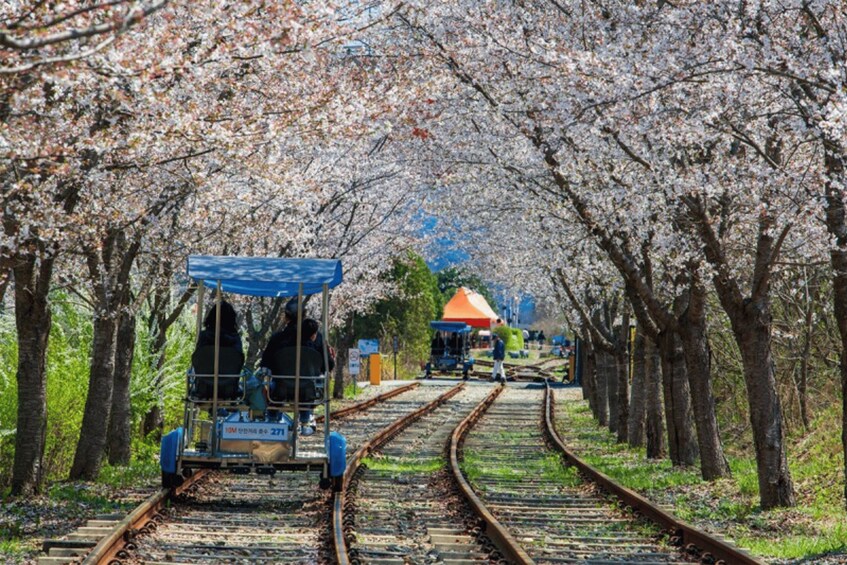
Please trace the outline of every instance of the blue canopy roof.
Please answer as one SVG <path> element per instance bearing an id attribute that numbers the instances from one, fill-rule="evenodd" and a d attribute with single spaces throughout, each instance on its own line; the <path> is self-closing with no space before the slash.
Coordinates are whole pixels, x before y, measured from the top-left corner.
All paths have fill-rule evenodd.
<path id="1" fill-rule="evenodd" d="M 434 321 L 430 321 L 430 327 L 436 330 L 463 333 L 467 333 L 471 331 L 472 327 L 463 322 Z"/>
<path id="2" fill-rule="evenodd" d="M 221 282 L 223 291 L 242 295 L 280 297 L 297 295 L 299 284 L 303 283 L 303 294 L 313 294 L 321 292 L 325 283 L 331 289 L 342 282 L 342 268 L 340 259 L 278 258 L 223 256 L 205 256 L 193 255 L 188 258 L 188 275 L 197 280 L 203 280 L 207 287 L 216 289 L 217 281 Z"/>

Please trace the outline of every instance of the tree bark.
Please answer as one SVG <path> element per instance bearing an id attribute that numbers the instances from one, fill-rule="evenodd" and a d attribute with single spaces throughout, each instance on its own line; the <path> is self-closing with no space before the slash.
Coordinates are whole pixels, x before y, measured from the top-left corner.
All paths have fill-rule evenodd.
<path id="1" fill-rule="evenodd" d="M 646 456 L 651 459 L 659 459 L 666 457 L 666 450 L 662 386 L 661 363 L 657 347 L 651 339 L 645 337 L 644 344 L 644 364 L 646 408 Z"/>
<path id="2" fill-rule="evenodd" d="M 623 322 L 617 333 L 615 347 L 615 358 L 617 382 L 616 386 L 617 412 L 617 441 L 624 444 L 628 438 L 629 400 L 629 379 L 630 361 L 628 348 L 629 336 L 629 315 L 624 315 Z"/>
<path id="3" fill-rule="evenodd" d="M 646 392 L 645 342 L 644 331 L 636 330 L 633 352 L 633 359 L 632 366 L 633 370 L 630 400 L 630 408 L 628 426 L 628 445 L 635 447 L 645 446 L 646 404 L 645 400 Z"/>
<path id="4" fill-rule="evenodd" d="M 134 356 L 136 315 L 129 309 L 131 293 L 126 292 L 119 315 L 116 340 L 115 355 L 114 387 L 107 440 L 108 460 L 111 465 L 129 465 L 131 458 L 131 397 L 130 392 L 133 356 Z"/>
<path id="5" fill-rule="evenodd" d="M 782 506 L 794 506 L 795 500 L 785 449 L 781 407 L 776 385 L 776 373 L 770 345 L 771 338 L 770 311 L 768 304 L 749 303 L 745 317 L 747 323 L 735 328 L 743 362 L 745 379 L 750 407 L 750 416 L 756 453 L 761 505 L 766 509 Z"/>
<path id="6" fill-rule="evenodd" d="M 715 404 L 711 381 L 711 354 L 706 331 L 706 291 L 696 278 L 692 278 L 691 288 L 687 295 L 687 306 L 680 319 L 679 326 L 690 389 L 700 457 L 701 475 L 704 480 L 712 480 L 731 476 L 730 468 L 723 451 L 715 409 Z"/>
<path id="7" fill-rule="evenodd" d="M 582 340 L 583 361 L 582 370 L 582 376 L 584 396 L 588 401 L 589 407 L 595 419 L 599 419 L 597 408 L 596 377 L 596 365 L 595 352 L 589 337 Z"/>
<path id="8" fill-rule="evenodd" d="M 116 345 L 119 315 L 124 301 L 124 295 L 129 292 L 130 272 L 140 245 L 140 238 L 129 244 L 123 229 L 113 229 L 106 232 L 98 249 L 89 249 L 86 256 L 95 302 L 92 349 L 88 391 L 86 399 L 80 435 L 69 477 L 71 479 L 96 480 L 106 451 L 114 392 L 115 376 Z"/>
<path id="9" fill-rule="evenodd" d="M 45 256 L 38 257 L 35 253 L 17 256 L 14 261 L 14 283 L 15 313 L 18 349 L 18 359 L 16 376 L 18 400 L 14 459 L 12 473 L 11 494 L 15 496 L 28 496 L 40 492 L 43 478 L 43 459 L 46 437 L 47 410 L 46 397 L 46 358 L 52 315 L 48 294 L 55 260 Z"/>
<path id="10" fill-rule="evenodd" d="M 612 392 L 609 387 L 610 381 L 616 384 L 616 375 L 611 364 L 608 354 L 599 350 L 595 350 L 596 360 L 598 415 L 598 421 L 599 425 L 606 427 L 613 431 L 612 426 L 616 419 L 616 413 L 613 412 Z"/>
<path id="11" fill-rule="evenodd" d="M 740 348 L 756 456 L 761 507 L 765 509 L 795 505 L 795 496 L 786 456 L 781 404 L 776 386 L 776 375 L 771 349 L 772 320 L 770 302 L 770 279 L 772 265 L 778 258 L 781 245 L 791 226 L 784 225 L 777 239 L 773 235 L 775 218 L 769 213 L 760 214 L 756 243 L 755 258 L 750 295 L 744 296 L 731 268 L 713 224 L 701 200 L 688 199 L 686 202 L 695 219 L 707 259 L 715 268 L 713 283 L 722 306 L 730 319 L 734 338 Z"/>
<path id="12" fill-rule="evenodd" d="M 113 393 L 115 362 L 115 341 L 117 324 L 113 313 L 101 311 L 96 312 L 93 328 L 92 354 L 91 358 L 89 384 L 80 434 L 69 478 L 93 481 L 98 477 L 105 450 Z"/>
<path id="13" fill-rule="evenodd" d="M 690 395 L 688 379 L 686 374 L 681 341 L 675 332 L 663 331 L 659 333 L 658 347 L 661 360 L 665 416 L 668 435 L 668 449 L 673 466 L 689 466 L 695 464 L 698 456 L 697 444 L 695 440 L 693 418 L 690 401 Z"/>

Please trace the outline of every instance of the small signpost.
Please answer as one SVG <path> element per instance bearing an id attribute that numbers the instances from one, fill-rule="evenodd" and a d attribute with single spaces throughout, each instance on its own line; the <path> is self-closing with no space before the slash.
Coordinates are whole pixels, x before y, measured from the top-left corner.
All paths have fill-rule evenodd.
<path id="1" fill-rule="evenodd" d="M 360 339 L 358 342 L 358 348 L 362 356 L 368 356 L 375 353 L 379 352 L 379 339 Z"/>
<path id="2" fill-rule="evenodd" d="M 358 348 L 354 349 L 348 349 L 348 368 L 350 375 L 355 376 L 360 375 L 360 352 Z"/>

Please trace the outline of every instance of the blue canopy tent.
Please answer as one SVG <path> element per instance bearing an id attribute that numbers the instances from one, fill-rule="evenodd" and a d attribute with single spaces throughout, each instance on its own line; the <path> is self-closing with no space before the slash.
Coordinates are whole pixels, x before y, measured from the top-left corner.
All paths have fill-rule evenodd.
<path id="1" fill-rule="evenodd" d="M 342 261 L 335 259 L 239 257 L 207 256 L 192 255 L 188 259 L 188 274 L 192 279 L 204 281 L 205 286 L 215 289 L 219 280 L 223 292 L 255 296 L 285 297 L 297 295 L 302 284 L 302 294 L 307 295 L 322 292 L 324 284 L 331 289 L 342 283 Z"/>

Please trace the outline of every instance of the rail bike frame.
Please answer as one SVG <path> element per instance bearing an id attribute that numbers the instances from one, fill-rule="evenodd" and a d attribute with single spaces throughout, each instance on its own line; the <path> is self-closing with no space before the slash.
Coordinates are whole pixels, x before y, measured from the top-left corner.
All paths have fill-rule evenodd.
<path id="1" fill-rule="evenodd" d="M 474 359 L 465 355 L 468 337 L 472 328 L 463 322 L 430 321 L 430 327 L 441 334 L 458 333 L 462 339 L 458 353 L 451 352 L 447 340 L 442 339 L 445 345 L 443 350 L 439 355 L 431 351 L 430 359 L 425 368 L 425 377 L 430 378 L 434 372 L 450 373 L 460 371 L 465 379 L 473 368 Z"/>
<path id="2" fill-rule="evenodd" d="M 198 286 L 196 330 L 199 337 L 203 322 L 205 288 L 213 288 L 216 317 L 213 373 L 209 375 L 187 373 L 183 425 L 163 438 L 160 458 L 164 487 L 177 486 L 197 468 L 227 469 L 237 473 L 257 472 L 270 475 L 281 469 L 321 469 L 321 487 L 339 482 L 345 467 L 346 442 L 341 434 L 330 431 L 329 387 L 326 373 L 316 376 L 301 375 L 302 327 L 304 298 L 315 293 L 321 296 L 321 328 L 324 336 L 322 356 L 324 369 L 329 368 L 328 330 L 329 290 L 342 281 L 341 262 L 334 260 L 193 256 L 188 259 L 188 275 Z M 269 370 L 252 374 L 254 389 L 257 380 L 268 408 L 280 416 L 268 418 L 265 411 L 252 410 L 247 397 L 247 375 L 239 375 L 242 395 L 232 400 L 218 399 L 219 379 L 235 377 L 220 374 L 220 315 L 223 292 L 250 296 L 297 297 L 296 342 L 295 375 L 271 375 Z M 323 405 L 325 416 L 316 433 L 305 444 L 299 432 L 299 410 L 313 410 Z M 281 385 L 284 380 L 294 381 L 294 399 L 274 400 L 264 394 L 272 380 Z M 192 381 L 198 378 L 212 379 L 212 399 L 200 399 L 192 394 Z M 301 382 L 312 379 L 320 393 L 313 401 L 301 401 Z"/>

